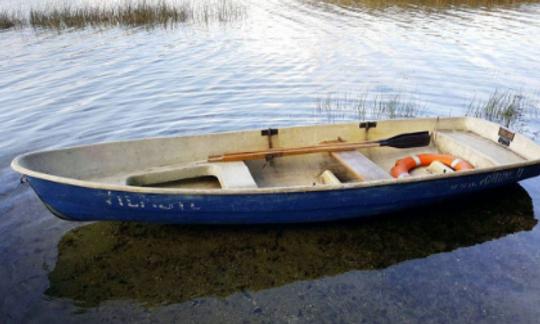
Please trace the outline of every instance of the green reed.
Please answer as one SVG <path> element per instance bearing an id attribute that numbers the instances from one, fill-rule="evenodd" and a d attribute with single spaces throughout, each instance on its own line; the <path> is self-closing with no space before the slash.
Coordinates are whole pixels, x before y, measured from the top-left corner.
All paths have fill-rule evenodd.
<path id="1" fill-rule="evenodd" d="M 473 100 L 468 107 L 467 112 L 467 116 L 470 116 L 482 118 L 493 121 L 499 122 L 508 127 L 516 121 L 521 119 L 527 111 L 533 111 L 535 110 L 528 109 L 529 103 L 524 96 L 518 93 L 517 94 L 510 91 L 503 91 L 495 90 L 486 101 L 479 101 Z"/>
<path id="2" fill-rule="evenodd" d="M 351 96 L 347 94 L 339 97 L 333 97 L 331 94 L 324 98 L 319 98 L 316 103 L 316 110 L 318 114 L 326 114 L 327 118 L 332 121 L 339 119 L 344 119 L 353 118 L 361 120 L 372 119 L 382 119 L 387 118 L 391 119 L 400 118 L 412 118 L 416 116 L 421 108 L 416 102 L 404 99 L 400 95 L 386 96 L 378 96 L 371 98 L 365 94 L 357 96 Z"/>
<path id="3" fill-rule="evenodd" d="M 353 120 L 411 118 L 419 117 L 425 110 L 424 106 L 413 100 L 409 100 L 398 95 L 388 96 L 379 96 L 371 97 L 366 94 L 354 96 L 347 94 L 336 96 L 331 94 L 325 97 L 317 99 L 315 112 L 317 116 L 325 115 L 328 120 L 332 122 L 339 120 Z M 522 121 L 526 115 L 531 115 L 536 116 L 538 112 L 535 103 L 521 94 L 508 90 L 504 91 L 496 90 L 487 99 L 483 100 L 472 99 L 466 108 L 465 116 L 477 117 L 503 124 L 507 127 L 513 126 L 518 122 Z"/>

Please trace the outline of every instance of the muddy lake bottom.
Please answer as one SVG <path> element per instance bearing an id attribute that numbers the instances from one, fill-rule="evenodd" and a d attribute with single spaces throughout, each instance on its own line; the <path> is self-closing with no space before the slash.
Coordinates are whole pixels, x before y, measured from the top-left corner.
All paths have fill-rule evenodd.
<path id="1" fill-rule="evenodd" d="M 0 315 L 0 323 L 134 322 L 319 322 L 536 323 L 540 317 L 540 232 L 538 224 L 540 205 L 540 178 L 461 199 L 375 218 L 334 223 L 276 226 L 178 226 L 109 222 L 79 223 L 62 221 L 49 213 L 30 189 L 8 167 L 14 156 L 25 152 L 99 142 L 161 136 L 173 136 L 398 117 L 462 116 L 496 93 L 519 105 L 512 128 L 538 141 L 540 130 L 538 107 L 540 88 L 540 41 L 540 4 L 536 1 L 421 1 L 421 5 L 399 0 L 263 1 L 229 0 L 242 14 L 222 22 L 187 20 L 172 26 L 151 28 L 113 25 L 75 28 L 32 28 L 26 25 L 0 31 L 0 134 Z M 0 12 L 46 8 L 45 1 L 3 1 Z M 376 102 L 389 113 L 380 117 L 370 109 Z"/>

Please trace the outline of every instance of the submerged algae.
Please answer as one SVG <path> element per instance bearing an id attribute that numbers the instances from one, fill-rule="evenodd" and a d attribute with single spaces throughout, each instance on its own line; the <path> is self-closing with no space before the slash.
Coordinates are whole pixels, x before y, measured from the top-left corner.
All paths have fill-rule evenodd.
<path id="1" fill-rule="evenodd" d="M 283 285 L 292 282 L 331 276 L 354 270 L 380 269 L 403 261 L 485 242 L 516 232 L 532 229 L 537 222 L 534 217 L 531 199 L 522 187 L 516 185 L 474 196 L 468 200 L 437 205 L 429 208 L 364 220 L 333 223 L 269 226 L 174 226 L 131 223 L 101 222 L 83 226 L 66 233 L 59 245 L 59 257 L 55 268 L 49 275 L 50 287 L 45 294 L 54 297 L 72 298 L 79 306 L 90 307 L 110 299 L 132 299 L 151 305 L 175 303 L 205 296 L 227 296 L 239 291 L 254 291 Z"/>

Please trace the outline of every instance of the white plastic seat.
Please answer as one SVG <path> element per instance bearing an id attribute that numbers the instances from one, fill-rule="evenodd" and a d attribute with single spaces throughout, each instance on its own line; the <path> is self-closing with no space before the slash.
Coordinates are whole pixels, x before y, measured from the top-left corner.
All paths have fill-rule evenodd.
<path id="1" fill-rule="evenodd" d="M 229 162 L 209 163 L 162 167 L 153 169 L 146 172 L 129 176 L 126 180 L 126 184 L 134 186 L 150 186 L 158 184 L 208 176 L 213 176 L 217 178 L 222 188 L 226 189 L 241 188 L 258 188 L 248 168 L 244 162 Z"/>

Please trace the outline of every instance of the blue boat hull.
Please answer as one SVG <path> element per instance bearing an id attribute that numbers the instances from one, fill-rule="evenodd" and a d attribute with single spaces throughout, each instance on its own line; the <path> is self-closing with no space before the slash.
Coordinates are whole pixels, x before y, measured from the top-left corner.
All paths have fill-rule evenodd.
<path id="1" fill-rule="evenodd" d="M 55 215 L 64 219 L 77 221 L 110 220 L 165 223 L 176 224 L 244 224 L 267 223 L 294 223 L 327 221 L 376 215 L 435 202 L 448 198 L 505 185 L 540 175 L 540 165 L 530 166 L 492 172 L 465 174 L 460 176 L 413 182 L 396 183 L 379 186 L 316 191 L 248 194 L 181 195 L 142 193 L 102 190 L 63 184 L 29 177 L 28 181 L 40 198 Z"/>

